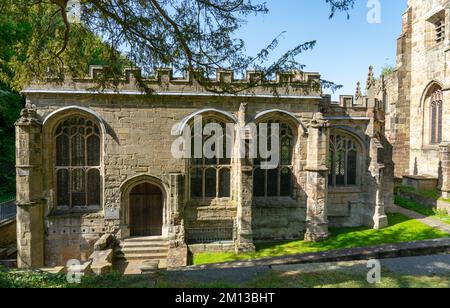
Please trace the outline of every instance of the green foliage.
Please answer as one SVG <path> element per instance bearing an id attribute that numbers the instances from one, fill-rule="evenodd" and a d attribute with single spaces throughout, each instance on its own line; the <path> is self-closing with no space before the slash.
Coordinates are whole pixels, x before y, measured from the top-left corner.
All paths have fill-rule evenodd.
<path id="1" fill-rule="evenodd" d="M 273 243 L 257 244 L 257 252 L 248 254 L 222 253 L 201 253 L 194 255 L 194 264 L 203 264 L 225 262 L 239 260 L 244 260 L 293 254 L 318 252 L 338 249 L 371 246 L 390 243 L 397 243 L 422 240 L 436 238 L 449 237 L 450 235 L 427 226 L 422 223 L 399 214 L 392 214 L 388 216 L 389 218 L 389 227 L 381 230 L 375 230 L 364 227 L 352 228 L 330 228 L 331 237 L 325 241 L 318 243 L 310 243 L 303 241 L 296 241 L 281 243 Z"/>
<path id="2" fill-rule="evenodd" d="M 387 76 L 391 75 L 395 70 L 395 66 L 392 66 L 389 65 L 385 66 L 382 70 L 382 75 L 386 77 Z"/>
<path id="3" fill-rule="evenodd" d="M 100 276 L 84 277 L 82 280 L 81 284 L 72 284 L 67 282 L 66 274 L 52 274 L 40 271 L 28 271 L 8 270 L 0 266 L 0 288 L 130 288 L 143 288 L 152 286 L 152 280 L 145 277 L 135 276 L 123 276 L 116 272 L 114 272 Z"/>
<path id="4" fill-rule="evenodd" d="M 14 123 L 19 117 L 21 109 L 23 105 L 23 101 L 22 97 L 15 93 L 3 90 L 0 87 L 0 198 L 9 198 L 15 194 L 15 138 Z"/>
<path id="5" fill-rule="evenodd" d="M 0 267 L 0 288 L 60 288 L 67 287 L 65 275 L 55 275 L 47 273 L 42 272 L 28 271 L 23 271 L 7 270 Z"/>
<path id="6" fill-rule="evenodd" d="M 49 54 L 49 50 L 58 48 L 55 46 L 50 48 L 51 41 L 58 38 L 58 25 L 47 24 L 52 10 L 49 5 L 35 6 L 28 8 L 20 7 L 26 2 L 22 1 L 13 2 L 5 1 L 0 4 L 0 69 L 0 199 L 8 199 L 15 194 L 15 135 L 14 124 L 20 115 L 20 111 L 24 105 L 23 97 L 16 92 L 22 89 L 23 85 L 31 81 L 34 75 L 47 74 L 47 69 L 59 61 Z M 96 65 L 107 64 L 105 58 L 115 56 L 119 59 L 114 63 L 125 65 L 129 63 L 124 58 L 107 48 L 101 41 L 85 28 L 81 26 L 74 26 L 72 30 L 74 34 L 71 38 L 71 43 L 65 53 L 65 64 L 75 76 L 84 76 L 88 64 Z M 50 37 L 45 35 L 41 32 L 43 28 L 52 29 L 54 36 Z M 9 4 L 7 9 L 3 6 Z"/>
<path id="7" fill-rule="evenodd" d="M 144 0 L 114 1 L 82 0 L 82 13 L 80 22 L 71 22 L 67 15 L 67 1 L 55 0 L 3 0 L 0 4 L 0 23 L 6 21 L 12 25 L 15 33 L 27 33 L 26 40 L 15 40 L 18 44 L 6 43 L 14 46 L 14 53 L 7 57 L 3 64 L 8 66 L 7 71 L 13 72 L 12 86 L 16 91 L 31 81 L 44 81 L 49 77 L 62 81 L 65 76 L 83 76 L 87 69 L 87 64 L 101 54 L 98 61 L 109 68 L 98 79 L 99 87 L 112 86 L 116 85 L 124 66 L 132 64 L 142 68 L 144 75 L 149 74 L 157 67 L 172 67 L 177 73 L 186 70 L 202 85 L 210 90 L 207 77 L 214 73 L 216 69 L 233 69 L 241 73 L 248 69 L 260 70 L 264 78 L 268 78 L 278 71 L 300 69 L 304 66 L 296 59 L 301 53 L 314 47 L 315 41 L 303 43 L 285 53 L 272 64 L 268 64 L 268 56 L 278 45 L 281 36 L 276 37 L 271 43 L 254 56 L 245 55 L 245 43 L 235 36 L 236 31 L 244 25 L 249 14 L 267 14 L 268 10 L 265 4 L 250 0 L 207 0 L 170 0 L 166 1 Z M 336 12 L 346 12 L 353 7 L 354 0 L 326 1 L 329 5 L 332 17 Z M 223 92 L 238 91 L 243 89 L 235 89 L 229 84 L 223 82 Z M 337 87 L 333 83 L 324 81 L 323 85 L 327 87 Z M 145 83 L 138 77 L 138 85 L 145 89 Z"/>

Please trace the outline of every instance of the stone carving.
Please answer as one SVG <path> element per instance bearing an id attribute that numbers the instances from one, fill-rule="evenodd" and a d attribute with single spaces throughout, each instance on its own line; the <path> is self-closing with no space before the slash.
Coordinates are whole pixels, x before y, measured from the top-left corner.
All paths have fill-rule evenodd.
<path id="1" fill-rule="evenodd" d="M 369 68 L 368 79 L 367 77 L 366 88 L 367 90 L 371 88 L 371 87 L 375 85 L 375 80 L 373 70 L 373 66 L 370 66 Z"/>

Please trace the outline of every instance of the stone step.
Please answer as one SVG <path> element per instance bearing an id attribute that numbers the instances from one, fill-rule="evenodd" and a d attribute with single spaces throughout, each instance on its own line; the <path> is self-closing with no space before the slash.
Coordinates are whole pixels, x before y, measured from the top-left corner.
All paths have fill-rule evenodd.
<path id="1" fill-rule="evenodd" d="M 134 247 L 124 246 L 126 247 L 118 248 L 116 249 L 116 253 L 120 253 L 121 252 L 124 254 L 131 254 L 150 253 L 168 253 L 168 248 L 167 246 L 163 247 L 152 247 L 154 246 L 148 247 L 149 246 L 142 247 L 138 247 L 132 246 Z"/>
<path id="2" fill-rule="evenodd" d="M 152 242 L 121 242 L 119 247 L 126 248 L 131 247 L 129 248 L 136 247 L 161 247 L 168 248 L 169 244 L 168 242 L 160 241 L 156 241 Z"/>
<path id="3" fill-rule="evenodd" d="M 142 242 L 149 242 L 147 243 L 156 242 L 168 242 L 168 238 L 166 237 L 162 237 L 162 236 L 160 237 L 134 237 L 125 239 L 121 242 L 127 243 Z"/>
<path id="4" fill-rule="evenodd" d="M 162 260 L 166 260 L 167 256 L 167 253 L 146 253 L 128 254 L 118 253 L 115 258 L 117 260 L 153 260 L 157 259 Z"/>
<path id="5" fill-rule="evenodd" d="M 142 274 L 141 268 L 142 264 L 147 260 L 116 260 L 114 269 L 121 273 L 121 274 L 128 275 L 137 275 Z M 159 262 L 159 269 L 163 269 L 167 268 L 167 263 L 166 259 L 160 259 Z"/>

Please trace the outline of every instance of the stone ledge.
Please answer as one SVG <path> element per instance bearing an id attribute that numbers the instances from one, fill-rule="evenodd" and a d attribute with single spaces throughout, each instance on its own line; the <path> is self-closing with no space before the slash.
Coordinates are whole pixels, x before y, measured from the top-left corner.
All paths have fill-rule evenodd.
<path id="1" fill-rule="evenodd" d="M 222 243 L 201 244 L 194 244 L 188 245 L 188 248 L 191 253 L 196 254 L 194 253 L 213 252 L 234 252 L 235 250 L 235 246 L 234 242 L 220 242 Z"/>
<path id="2" fill-rule="evenodd" d="M 297 264 L 312 263 L 337 262 L 342 261 L 364 260 L 393 258 L 417 256 L 446 253 L 450 253 L 450 238 L 438 239 L 414 242 L 410 242 L 395 244 L 388 244 L 377 246 L 354 248 L 328 251 L 324 252 L 303 254 L 266 258 L 249 261 L 239 261 L 186 267 L 175 269 L 183 271 L 191 271 L 207 269 L 220 269 L 233 268 L 254 267 Z"/>

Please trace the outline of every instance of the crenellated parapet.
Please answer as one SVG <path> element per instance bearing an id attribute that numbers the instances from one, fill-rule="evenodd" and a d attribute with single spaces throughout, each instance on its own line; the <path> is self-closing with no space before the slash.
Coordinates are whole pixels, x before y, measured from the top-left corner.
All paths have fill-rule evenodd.
<path id="1" fill-rule="evenodd" d="M 249 84 L 253 83 L 268 84 L 276 86 L 282 84 L 296 84 L 303 83 L 320 82 L 320 74 L 315 72 L 290 71 L 288 72 L 277 72 L 274 79 L 264 78 L 263 72 L 250 70 L 245 72 L 245 77 L 242 79 L 235 77 L 235 72 L 231 70 L 217 70 L 215 76 L 208 78 L 208 82 L 216 83 L 225 82 L 239 84 Z M 172 68 L 160 68 L 156 69 L 154 75 L 146 77 L 143 76 L 139 68 L 125 68 L 122 81 L 125 82 L 130 82 L 136 78 L 142 78 L 149 83 L 162 84 L 160 83 L 189 84 L 194 83 L 195 77 L 188 71 L 184 72 L 183 77 L 175 77 Z M 94 79 L 105 70 L 103 66 L 90 66 L 89 75 L 84 78 L 78 80 L 85 80 Z M 198 74 L 202 74 L 199 70 Z"/>
<path id="2" fill-rule="evenodd" d="M 373 67 L 370 66 L 366 83 L 366 87 L 363 91 L 361 82 L 357 82 L 355 93 L 354 95 L 341 95 L 338 101 L 332 101 L 330 95 L 324 95 L 323 108 L 332 114 L 346 113 L 346 115 L 375 117 L 381 121 L 384 121 L 386 94 L 386 81 L 384 75 L 377 78 L 374 77 Z"/>
<path id="3" fill-rule="evenodd" d="M 35 83 L 24 89 L 24 93 L 42 92 L 54 90 L 59 91 L 85 91 L 102 92 L 115 91 L 115 93 L 139 94 L 147 91 L 157 93 L 205 93 L 210 92 L 218 94 L 236 94 L 291 95 L 299 95 L 320 97 L 322 93 L 321 88 L 321 79 L 319 73 L 297 71 L 279 72 L 270 78 L 266 77 L 262 71 L 246 71 L 243 78 L 238 78 L 233 70 L 217 70 L 215 76 L 206 77 L 200 71 L 186 72 L 181 76 L 175 76 L 173 70 L 169 68 L 157 68 L 152 76 L 144 76 L 139 68 L 125 68 L 122 75 L 113 79 L 105 78 L 108 73 L 107 68 L 100 66 L 91 66 L 87 76 L 80 78 L 65 78 L 65 80 L 50 80 L 44 83 Z"/>

